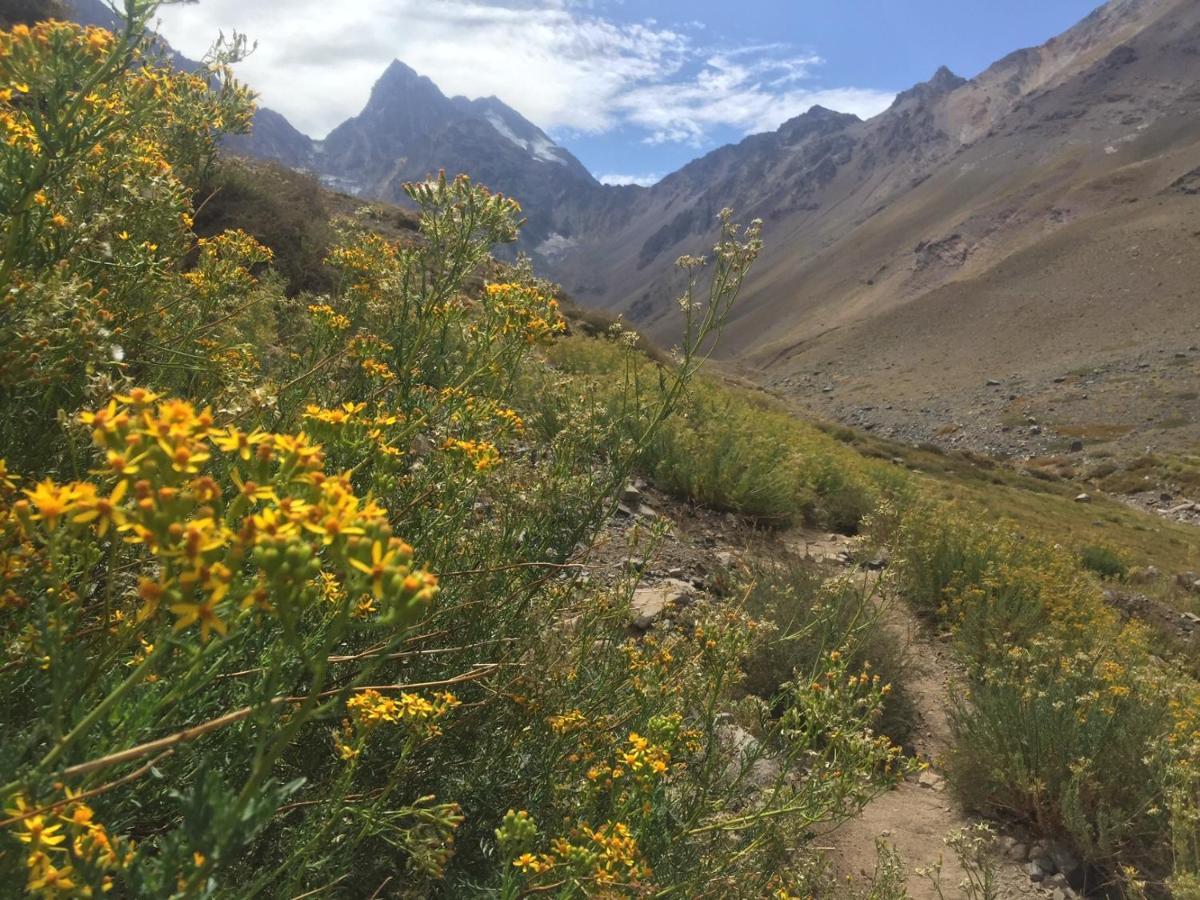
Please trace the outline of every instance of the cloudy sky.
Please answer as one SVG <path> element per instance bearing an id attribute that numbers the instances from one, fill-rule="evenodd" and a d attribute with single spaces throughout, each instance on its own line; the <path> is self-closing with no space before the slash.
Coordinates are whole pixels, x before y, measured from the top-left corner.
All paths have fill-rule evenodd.
<path id="1" fill-rule="evenodd" d="M 239 75 L 261 94 L 261 102 L 286 115 L 299 129 L 318 138 L 362 107 L 375 80 L 394 57 L 433 79 L 447 95 L 498 96 L 575 153 L 598 176 L 611 181 L 653 181 L 709 149 L 751 133 L 772 129 L 816 103 L 867 117 L 887 107 L 896 92 L 928 77 L 941 63 L 968 77 L 1012 50 L 1044 41 L 1084 16 L 1099 0 L 722 0 L 210 0 L 164 7 L 160 13 L 162 33 L 181 52 L 198 59 L 220 30 L 245 32 L 259 47 L 239 68 Z"/>

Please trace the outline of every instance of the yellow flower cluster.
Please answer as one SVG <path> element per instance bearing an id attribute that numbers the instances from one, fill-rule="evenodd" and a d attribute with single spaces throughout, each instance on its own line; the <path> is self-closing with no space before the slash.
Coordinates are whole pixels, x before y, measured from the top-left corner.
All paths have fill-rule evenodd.
<path id="1" fill-rule="evenodd" d="M 552 730 L 557 734 L 565 734 L 585 728 L 588 724 L 588 719 L 576 708 L 565 713 L 549 716 L 547 720 Z"/>
<path id="2" fill-rule="evenodd" d="M 125 869 L 132 862 L 136 851 L 133 843 L 110 835 L 104 825 L 96 821 L 93 809 L 67 789 L 67 800 L 39 808 L 32 807 L 23 796 L 16 796 L 13 807 L 4 810 L 12 820 L 16 838 L 26 849 L 26 866 L 29 872 L 26 894 L 48 898 L 73 897 L 93 897 L 92 882 L 98 883 L 104 892 L 112 888 L 112 873 Z"/>
<path id="3" fill-rule="evenodd" d="M 361 413 L 366 409 L 367 403 L 346 402 L 337 408 L 327 409 L 311 404 L 306 407 L 304 418 L 330 425 L 340 426 L 360 422 Z"/>
<path id="4" fill-rule="evenodd" d="M 512 856 L 512 866 L 525 876 L 536 876 L 553 871 L 555 876 L 567 875 L 599 885 L 636 884 L 651 877 L 651 868 L 642 861 L 638 842 L 628 825 L 622 822 L 609 822 L 595 830 L 585 822 L 580 823 L 570 838 L 556 837 L 550 841 L 550 852 L 535 853 L 529 849 L 538 839 L 538 827 L 527 812 L 509 810 L 496 834 L 501 849 Z"/>
<path id="5" fill-rule="evenodd" d="M 328 304 L 312 304 L 308 306 L 308 312 L 316 323 L 334 331 L 343 331 L 349 328 L 351 324 L 349 318 L 335 310 Z"/>
<path id="6" fill-rule="evenodd" d="M 397 376 L 388 365 L 373 358 L 367 358 L 362 361 L 361 365 L 363 372 L 369 376 L 385 382 L 394 380 Z"/>
<path id="7" fill-rule="evenodd" d="M 541 342 L 566 331 L 566 323 L 560 314 L 558 301 L 543 295 L 529 286 L 513 283 L 488 283 L 485 287 L 488 303 L 487 311 L 501 319 L 501 330 L 503 334 L 519 333 L 531 344 Z"/>
<path id="8" fill-rule="evenodd" d="M 669 770 L 670 753 L 662 747 L 651 744 L 648 739 L 632 731 L 628 737 L 629 748 L 619 754 L 620 761 L 636 776 L 647 774 L 655 776 L 665 776 Z M 615 769 L 613 777 L 617 777 Z"/>
<path id="9" fill-rule="evenodd" d="M 442 446 L 443 450 L 463 453 L 477 471 L 482 471 L 499 465 L 501 461 L 500 453 L 494 444 L 486 441 L 447 439 Z"/>
<path id="10" fill-rule="evenodd" d="M 586 776 L 589 781 L 600 782 L 610 786 L 624 778 L 627 773 L 633 776 L 642 788 L 651 788 L 660 779 L 668 774 L 670 766 L 670 752 L 664 747 L 651 743 L 649 739 L 632 731 L 628 737 L 627 747 L 616 751 L 615 759 L 611 765 L 597 766 L 588 770 Z"/>
<path id="11" fill-rule="evenodd" d="M 141 620 L 150 619 L 164 604 L 177 616 L 177 632 L 198 624 L 202 641 L 228 632 L 227 612 L 249 609 L 290 616 L 280 603 L 295 603 L 320 576 L 327 575 L 326 559 L 339 561 L 331 569 L 340 579 L 342 596 L 358 596 L 367 591 L 385 604 L 385 621 L 398 621 L 431 600 L 438 588 L 435 576 L 412 567 L 413 549 L 391 534 L 384 509 L 372 500 L 357 497 L 347 476 L 329 476 L 322 470 L 323 451 L 304 434 L 280 435 L 215 428 L 211 412 L 178 400 L 161 400 L 149 391 L 137 390 L 82 418 L 105 455 L 105 465 L 96 473 L 116 482 L 111 488 L 88 482 L 57 484 L 48 479 L 25 491 L 10 512 L 27 534 L 52 543 L 64 529 L 93 529 L 99 537 L 113 530 L 127 543 L 143 545 L 157 559 L 156 577 L 140 579 Z M 216 449 L 231 472 L 227 485 L 206 473 Z M 237 465 L 246 464 L 245 478 Z"/>
<path id="12" fill-rule="evenodd" d="M 412 736 L 423 740 L 439 736 L 442 732 L 438 722 L 461 703 L 454 694 L 447 692 L 435 693 L 432 700 L 410 692 L 402 692 L 397 698 L 387 697 L 372 688 L 357 693 L 346 702 L 350 719 L 343 722 L 341 732 L 334 735 L 334 748 L 341 759 L 347 761 L 358 759 L 367 738 L 380 725 L 404 725 Z"/>
<path id="13" fill-rule="evenodd" d="M 460 701 L 450 692 L 436 693 L 432 701 L 413 693 L 403 692 L 396 698 L 387 697 L 374 690 L 368 690 L 355 694 L 347 703 L 347 707 L 357 724 L 364 727 L 371 727 L 382 723 L 395 724 L 410 722 L 419 723 L 442 718 L 451 710 L 460 705 Z"/>

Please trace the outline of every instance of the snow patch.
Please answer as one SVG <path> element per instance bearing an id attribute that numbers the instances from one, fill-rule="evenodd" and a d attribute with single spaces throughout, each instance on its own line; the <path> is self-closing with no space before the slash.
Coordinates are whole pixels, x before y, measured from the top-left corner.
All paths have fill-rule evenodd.
<path id="1" fill-rule="evenodd" d="M 545 258 L 554 258 L 563 255 L 578 244 L 578 240 L 566 237 L 558 233 L 552 233 L 536 248 L 536 252 Z"/>
<path id="2" fill-rule="evenodd" d="M 541 135 L 537 135 L 532 141 L 522 139 L 516 134 L 512 130 L 500 115 L 494 112 L 489 112 L 486 117 L 489 122 L 498 133 L 512 143 L 529 153 L 537 160 L 566 165 L 566 161 L 561 157 L 559 148 L 548 139 Z"/>
<path id="3" fill-rule="evenodd" d="M 658 183 L 662 179 L 656 174 L 637 175 L 621 174 L 605 174 L 596 177 L 601 184 L 612 186 L 626 186 L 633 185 L 643 187 L 650 187 Z"/>

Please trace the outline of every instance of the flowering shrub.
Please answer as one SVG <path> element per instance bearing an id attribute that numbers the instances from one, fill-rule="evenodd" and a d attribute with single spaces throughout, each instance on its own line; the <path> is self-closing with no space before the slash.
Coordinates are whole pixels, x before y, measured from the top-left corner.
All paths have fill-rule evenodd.
<path id="1" fill-rule="evenodd" d="M 752 895 L 797 887 L 809 865 L 803 847 L 812 826 L 847 816 L 906 767 L 873 728 L 886 687 L 835 652 L 787 682 L 785 713 L 747 702 L 736 713 L 757 738 L 751 749 L 727 723 L 741 666 L 760 630 L 734 607 L 710 610 L 690 630 L 657 640 L 627 634 L 628 585 L 590 586 L 578 573 L 624 482 L 664 422 L 673 415 L 760 247 L 757 224 L 742 232 L 725 213 L 711 266 L 687 260 L 686 330 L 678 364 L 600 400 L 590 383 L 549 365 L 544 355 L 565 329 L 552 289 L 525 266 L 494 263 L 491 248 L 516 237 L 518 204 L 460 178 L 437 177 L 408 189 L 420 213 L 420 234 L 398 244 L 370 231 L 365 221 L 343 221 L 327 261 L 335 282 L 329 293 L 288 298 L 272 269 L 272 251 L 238 230 L 199 239 L 192 231 L 193 192 L 216 160 L 219 132 L 245 127 L 252 107 L 218 53 L 209 72 L 185 76 L 157 66 L 144 44 L 151 0 L 126 0 L 127 26 L 119 35 L 57 22 L 0 33 L 0 241 L 0 776 L 0 884 L 33 896 L 460 896 L 477 893 Z"/>
<path id="2" fill-rule="evenodd" d="M 1197 694 L 1195 685 L 1152 655 L 1148 633 L 1138 624 L 1123 624 L 1105 603 L 1099 585 L 1067 550 L 1016 534 L 1008 524 L 980 525 L 966 513 L 943 506 L 918 505 L 908 511 L 894 538 L 897 555 L 897 586 L 918 608 L 954 628 L 958 650 L 967 667 L 967 692 L 954 712 L 955 748 L 951 765 L 957 786 L 969 803 L 1000 815 L 1021 818 L 1043 834 L 1069 840 L 1087 861 L 1115 874 L 1127 867 L 1138 877 L 1165 878 L 1174 865 L 1181 876 L 1196 871 L 1197 856 L 1190 852 L 1169 853 L 1173 839 L 1181 846 L 1194 842 L 1197 745 L 1193 739 Z"/>

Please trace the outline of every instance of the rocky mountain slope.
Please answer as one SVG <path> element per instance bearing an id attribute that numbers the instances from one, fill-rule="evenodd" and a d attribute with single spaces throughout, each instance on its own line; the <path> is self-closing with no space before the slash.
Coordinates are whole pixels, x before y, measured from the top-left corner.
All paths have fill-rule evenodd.
<path id="1" fill-rule="evenodd" d="M 972 444 L 1027 455 L 1067 448 L 1070 429 L 1087 434 L 1090 425 L 1121 426 L 1139 441 L 1193 439 L 1198 417 L 1194 399 L 1197 283 L 1200 253 L 1200 6 L 1190 0 L 1112 0 L 1068 32 L 1040 47 L 1014 53 L 969 82 L 944 71 L 898 97 L 891 109 L 865 123 L 816 108 L 776 131 L 709 154 L 605 216 L 551 265 L 580 302 L 616 308 L 665 340 L 677 330 L 671 263 L 680 253 L 698 251 L 712 238 L 712 216 L 724 205 L 766 221 L 767 248 L 722 350 L 750 373 L 789 394 L 808 397 L 819 411 L 917 440 L 969 434 Z M 1092 379 L 1107 379 L 1112 390 L 1088 391 Z"/>

